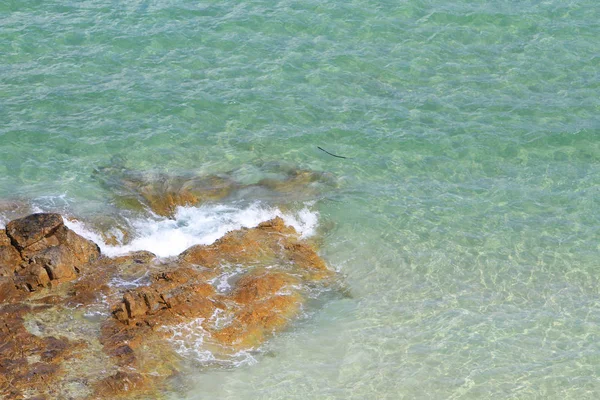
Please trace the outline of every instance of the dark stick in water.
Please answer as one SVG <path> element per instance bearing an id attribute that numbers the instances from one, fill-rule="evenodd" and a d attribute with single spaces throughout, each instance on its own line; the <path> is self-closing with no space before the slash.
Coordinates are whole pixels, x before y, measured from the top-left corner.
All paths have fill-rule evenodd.
<path id="1" fill-rule="evenodd" d="M 326 153 L 334 157 L 345 159 L 349 158 L 347 157 L 336 155 L 318 146 L 317 147 L 317 148 Z"/>

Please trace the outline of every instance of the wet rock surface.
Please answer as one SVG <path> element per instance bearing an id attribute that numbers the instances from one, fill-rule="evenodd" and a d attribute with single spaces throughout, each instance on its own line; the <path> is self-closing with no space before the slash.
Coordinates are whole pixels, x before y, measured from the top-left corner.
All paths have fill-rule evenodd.
<path id="1" fill-rule="evenodd" d="M 58 393 L 58 387 L 53 385 L 65 373 L 62 363 L 75 356 L 81 348 L 85 347 L 85 343 L 81 341 L 72 341 L 63 336 L 39 336 L 27 330 L 24 323 L 24 315 L 35 313 L 45 309 L 49 306 L 40 306 L 36 307 L 24 304 L 4 304 L 0 310 L 0 316 L 2 320 L 0 324 L 0 392 L 4 398 L 27 398 L 32 394 L 44 394 L 47 398 L 51 398 Z"/>
<path id="2" fill-rule="evenodd" d="M 276 332 L 286 328 L 300 313 L 305 302 L 315 288 L 326 289 L 335 278 L 314 249 L 280 218 L 264 222 L 255 228 L 231 231 L 211 245 L 194 245 L 177 257 L 166 260 L 157 259 L 151 252 L 140 252 L 113 258 L 101 257 L 97 246 L 68 229 L 58 214 L 35 214 L 7 223 L 6 231 L 0 231 L 0 371 L 0 398 L 76 398 L 84 399 L 132 398 L 150 396 L 168 386 L 168 378 L 178 374 L 187 357 L 180 349 L 198 344 L 181 333 L 187 329 L 202 337 L 203 346 L 219 360 L 226 360 L 241 350 L 255 349 Z"/>
<path id="3" fill-rule="evenodd" d="M 0 300 L 15 297 L 15 290 L 30 292 L 75 279 L 86 265 L 96 260 L 100 255 L 99 247 L 94 243 L 76 234 L 64 225 L 62 217 L 57 214 L 49 214 L 37 213 L 9 222 L 5 231 L 0 231 L 0 274 L 3 278 L 1 283 Z"/>

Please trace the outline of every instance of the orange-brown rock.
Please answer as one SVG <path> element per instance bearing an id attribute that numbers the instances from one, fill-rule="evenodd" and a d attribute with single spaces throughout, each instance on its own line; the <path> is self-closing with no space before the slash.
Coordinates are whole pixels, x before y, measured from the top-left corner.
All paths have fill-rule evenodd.
<path id="1" fill-rule="evenodd" d="M 15 287 L 25 291 L 34 291 L 40 288 L 48 287 L 50 283 L 59 283 L 75 279 L 83 266 L 97 259 L 101 252 L 96 244 L 76 234 L 64 225 L 62 217 L 57 214 L 39 214 L 32 214 L 32 215 L 9 222 L 6 227 L 6 236 L 10 241 L 10 246 L 4 245 L 0 247 L 0 256 L 8 254 L 13 263 L 3 269 L 13 272 L 12 278 Z M 15 251 L 19 254 L 19 263 L 14 263 L 16 256 Z M 5 243 L 6 239 L 0 239 Z M 11 245 L 13 250 L 8 249 Z"/>
<path id="2" fill-rule="evenodd" d="M 257 228 L 233 230 L 210 246 L 193 246 L 174 259 L 158 261 L 152 253 L 140 252 L 113 258 L 98 258 L 97 246 L 68 230 L 56 216 L 34 215 L 8 224 L 6 236 L 0 235 L 0 248 L 7 247 L 6 253 L 19 258 L 9 266 L 0 266 L 0 330 L 0 397 L 13 398 L 82 398 L 99 399 L 138 396 L 152 397 L 152 390 L 157 390 L 165 379 L 179 372 L 182 357 L 169 342 L 175 335 L 185 342 L 188 338 L 180 329 L 200 329 L 207 346 L 220 357 L 232 356 L 242 349 L 256 348 L 275 332 L 286 328 L 300 313 L 309 287 L 327 283 L 332 273 L 310 245 L 301 239 L 296 231 L 279 218 L 261 223 Z M 32 294 L 18 288 L 31 289 Z M 49 291 L 36 289 L 48 286 Z"/>
<path id="3" fill-rule="evenodd" d="M 172 271 L 166 272 L 154 275 L 152 285 L 127 291 L 124 295 L 122 302 L 113 307 L 113 313 L 116 319 L 131 324 L 153 326 L 181 322 L 179 317 L 194 318 L 201 316 L 208 317 L 213 313 L 216 306 L 211 297 L 215 292 L 214 288 L 204 280 L 205 275 L 195 269 L 187 267 L 180 267 Z"/>
<path id="4" fill-rule="evenodd" d="M 209 318 L 214 312 L 215 308 L 221 306 L 211 298 L 215 294 L 215 290 L 206 280 L 207 276 L 204 271 L 184 266 L 169 267 L 166 270 L 152 275 L 149 285 L 125 291 L 121 299 L 112 309 L 113 318 L 102 323 L 100 339 L 105 351 L 111 356 L 120 367 L 148 373 L 169 375 L 175 372 L 179 358 L 172 350 L 164 351 L 170 348 L 164 340 L 164 327 L 171 326 L 200 317 Z M 97 384 L 95 389 L 97 393 L 107 393 L 115 389 L 122 390 L 124 383 L 132 377 L 118 374 Z M 149 385 L 156 384 L 156 380 L 150 382 L 136 379 L 133 390 L 147 390 Z"/>
<path id="5" fill-rule="evenodd" d="M 230 232 L 210 246 L 195 246 L 182 253 L 175 264 L 169 264 L 166 270 L 152 275 L 149 285 L 126 291 L 121 299 L 112 309 L 114 320 L 105 322 L 103 329 L 102 341 L 107 351 L 130 365 L 137 365 L 141 347 L 146 338 L 169 335 L 170 330 L 164 328 L 202 317 L 204 329 L 211 335 L 206 340 L 217 345 L 227 353 L 258 346 L 274 332 L 284 329 L 300 310 L 305 297 L 303 292 L 308 281 L 318 281 L 332 274 L 310 246 L 300 239 L 294 228 L 287 226 L 281 218 L 276 218 L 251 229 L 242 229 Z M 239 271 L 232 290 L 222 293 L 217 292 L 207 280 L 218 276 L 236 264 Z M 214 325 L 214 317 L 219 312 L 228 322 L 223 326 Z"/>
<path id="6" fill-rule="evenodd" d="M 15 269 L 21 264 L 22 260 L 20 255 L 16 248 L 12 246 L 10 239 L 6 234 L 4 230 L 0 230 L 0 304 L 5 301 L 16 298 L 20 295 L 19 291 L 16 289 L 13 278 Z"/>
<path id="7" fill-rule="evenodd" d="M 129 281 L 134 281 L 140 279 L 151 270 L 154 266 L 155 255 L 147 251 L 138 251 L 127 255 L 111 258 L 102 258 L 93 263 L 85 272 L 68 290 L 68 297 L 66 300 L 67 305 L 72 306 L 83 306 L 91 304 L 98 301 L 103 296 L 108 295 L 111 291 L 110 281 L 116 279 L 124 282 Z"/>
<path id="8" fill-rule="evenodd" d="M 21 298 L 25 295 L 24 292 L 18 290 L 15 285 L 12 276 L 0 276 L 0 304 L 4 303 L 13 302 Z"/>
<path id="9" fill-rule="evenodd" d="M 250 229 L 244 228 L 228 233 L 211 245 L 200 245 L 192 246 L 180 255 L 180 259 L 184 262 L 209 268 L 214 268 L 224 263 L 251 265 L 268 265 L 274 263 L 278 264 L 282 267 L 288 267 L 302 273 L 311 275 L 320 279 L 331 275 L 324 262 L 309 245 L 301 241 L 298 234 L 293 227 L 285 225 L 283 219 L 278 217 L 262 223 L 256 228 Z"/>
<path id="10" fill-rule="evenodd" d="M 293 290 L 293 286 L 300 284 L 300 278 L 287 273 L 262 269 L 248 274 L 239 279 L 233 292 L 228 297 L 237 303 L 246 306 L 262 301 L 280 294 L 285 294 L 285 289 L 289 289 Z"/>
<path id="11" fill-rule="evenodd" d="M 0 230 L 0 276 L 2 276 L 2 269 L 10 270 L 14 270 L 14 267 L 18 265 L 22 260 L 20 255 L 18 251 L 12 244 L 10 238 L 6 234 L 5 230 Z"/>
<path id="12" fill-rule="evenodd" d="M 141 374 L 136 372 L 126 371 L 118 371 L 117 373 L 99 381 L 94 384 L 94 391 L 93 398 L 104 399 L 109 399 L 122 398 L 131 393 L 139 394 L 142 391 L 148 391 L 149 379 Z"/>
<path id="13" fill-rule="evenodd" d="M 225 303 L 229 300 L 233 302 L 235 312 L 230 324 L 219 330 L 215 330 L 212 334 L 216 341 L 223 345 L 231 347 L 236 350 L 243 348 L 249 348 L 259 345 L 272 333 L 283 329 L 298 312 L 303 299 L 297 287 L 301 283 L 299 278 L 288 273 L 261 270 L 252 272 L 242 277 L 238 282 L 235 289 L 230 295 L 226 296 Z"/>
<path id="14" fill-rule="evenodd" d="M 54 390 L 52 384 L 63 372 L 61 363 L 74 356 L 72 355 L 85 344 L 79 342 L 73 342 L 64 337 L 40 337 L 29 332 L 25 327 L 23 318 L 25 314 L 42 310 L 46 307 L 44 305 L 36 308 L 22 304 L 9 304 L 0 307 L 0 370 L 0 397 L 13 399 L 30 398 L 32 394 L 38 395 L 49 394 Z"/>
<path id="15" fill-rule="evenodd" d="M 274 332 L 283 329 L 298 313 L 304 300 L 303 287 L 309 281 L 319 281 L 333 274 L 310 246 L 301 240 L 294 228 L 287 226 L 281 218 L 276 218 L 251 229 L 240 229 L 229 233 L 209 246 L 193 246 L 180 255 L 179 264 L 169 271 L 154 276 L 149 286 L 127 291 L 120 302 L 112 309 L 115 318 L 128 326 L 135 325 L 144 328 L 177 324 L 183 321 L 201 317 L 206 321 L 205 326 L 213 341 L 234 351 L 257 346 Z M 219 275 L 222 268 L 238 264 L 242 269 L 233 289 L 227 293 L 217 293 L 206 282 L 207 277 Z M 218 310 L 228 316 L 229 322 L 224 326 L 211 326 L 210 317 Z"/>
<path id="16" fill-rule="evenodd" d="M 6 232 L 15 246 L 21 251 L 34 244 L 46 238 L 51 237 L 54 232 L 63 225 L 62 217 L 58 214 L 37 213 L 9 222 L 6 227 Z"/>
<path id="17" fill-rule="evenodd" d="M 297 315 L 303 300 L 298 293 L 287 295 L 275 296 L 263 301 L 244 308 L 239 312 L 235 314 L 233 321 L 228 325 L 222 329 L 213 332 L 212 334 L 216 341 L 221 344 L 228 347 L 233 351 L 255 348 L 261 344 L 272 334 L 285 328 L 293 317 Z"/>

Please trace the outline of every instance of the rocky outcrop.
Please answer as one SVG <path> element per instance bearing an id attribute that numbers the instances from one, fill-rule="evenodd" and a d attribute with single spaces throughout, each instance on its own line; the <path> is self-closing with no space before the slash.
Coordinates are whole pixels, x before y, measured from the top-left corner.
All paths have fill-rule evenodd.
<path id="1" fill-rule="evenodd" d="M 125 293 L 121 302 L 113 309 L 112 313 L 117 320 L 128 324 L 143 325 L 152 327 L 179 322 L 179 317 L 188 318 L 203 316 L 210 316 L 214 310 L 215 306 L 211 298 L 215 293 L 215 289 L 203 279 L 203 274 L 189 267 L 180 267 L 172 271 L 160 273 L 154 276 L 151 284 L 134 290 L 130 290 Z"/>
<path id="2" fill-rule="evenodd" d="M 12 242 L 17 249 L 21 251 L 25 250 L 38 242 L 42 242 L 39 246 L 33 247 L 32 250 L 39 249 L 41 246 L 48 247 L 48 244 L 52 243 L 51 239 L 54 238 L 54 234 L 63 224 L 63 220 L 61 216 L 57 214 L 46 214 L 38 213 L 19 219 L 12 221 L 7 224 L 6 231 Z"/>
<path id="3" fill-rule="evenodd" d="M 279 269 L 292 271 L 301 275 L 310 280 L 317 280 L 330 277 L 332 273 L 310 245 L 300 239 L 298 234 L 293 227 L 287 226 L 279 216 L 271 220 L 259 224 L 257 228 L 251 229 L 242 228 L 228 233 L 211 245 L 200 245 L 192 246 L 180 255 L 180 260 L 186 263 L 211 268 L 215 268 L 224 264 L 243 264 L 247 266 L 265 266 L 275 264 Z"/>
<path id="4" fill-rule="evenodd" d="M 24 323 L 24 317 L 51 308 L 50 304 L 62 301 L 52 296 L 40 299 L 39 304 L 28 304 L 24 302 L 28 294 L 51 287 L 55 288 L 59 283 L 71 281 L 78 277 L 84 267 L 98 258 L 100 254 L 97 245 L 77 235 L 65 226 L 61 216 L 57 214 L 34 214 L 8 223 L 5 230 L 0 230 L 0 321 L 0 393 L 9 398 L 23 398 L 25 392 L 18 388 L 43 386 L 48 387 L 47 394 L 51 396 L 53 389 L 51 383 L 64 373 L 62 363 L 74 356 L 74 353 L 86 344 L 80 341 L 72 341 L 63 336 L 38 336 L 27 330 Z"/>
<path id="5" fill-rule="evenodd" d="M 100 250 L 96 244 L 76 234 L 64 225 L 62 217 L 57 214 L 43 214 L 39 213 L 15 220 L 8 223 L 5 231 L 0 231 L 0 275 L 2 275 L 2 287 L 6 293 L 0 295 L 0 301 L 7 297 L 14 297 L 14 289 L 29 292 L 60 283 L 75 279 L 79 274 L 84 266 L 96 260 L 100 255 Z"/>
<path id="6" fill-rule="evenodd" d="M 135 394 L 149 396 L 179 370 L 183 355 L 177 353 L 171 342 L 174 337 L 184 337 L 178 347 L 186 346 L 182 326 L 202 332 L 204 345 L 212 351 L 216 359 L 225 360 L 241 350 L 256 348 L 276 332 L 284 329 L 298 316 L 310 292 L 317 287 L 326 288 L 334 276 L 312 247 L 280 218 L 264 222 L 255 228 L 232 231 L 211 245 L 193 246 L 174 259 L 158 261 L 152 253 L 140 252 L 117 258 L 100 257 L 96 245 L 70 231 L 57 214 L 36 214 L 8 223 L 6 232 L 0 231 L 0 295 L 0 397 L 21 398 L 40 396 L 48 398 L 120 398 Z"/>
<path id="7" fill-rule="evenodd" d="M 110 280 L 116 280 L 122 282 L 133 282 L 140 281 L 149 271 L 155 268 L 154 263 L 156 256 L 148 251 L 138 251 L 127 255 L 113 258 L 100 258 L 90 266 L 92 267 L 86 269 L 85 273 L 68 288 L 68 295 L 66 299 L 66 304 L 71 307 L 82 307 L 91 305 L 100 301 L 114 292 L 113 288 L 110 284 Z"/>
<path id="8" fill-rule="evenodd" d="M 0 268 L 8 268 L 21 262 L 20 252 L 13 246 L 10 239 L 7 235 L 5 230 L 0 230 Z"/>

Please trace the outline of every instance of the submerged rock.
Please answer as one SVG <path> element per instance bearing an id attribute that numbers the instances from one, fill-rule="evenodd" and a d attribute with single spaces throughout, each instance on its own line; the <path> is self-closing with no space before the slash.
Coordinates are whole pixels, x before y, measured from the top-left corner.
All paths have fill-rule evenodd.
<path id="1" fill-rule="evenodd" d="M 197 345 L 181 334 L 181 329 L 191 329 L 202 337 L 203 346 L 210 350 L 216 360 L 226 360 L 241 350 L 254 349 L 298 316 L 311 290 L 318 286 L 325 287 L 334 276 L 312 247 L 300 238 L 297 232 L 280 218 L 264 222 L 255 228 L 231 231 L 211 245 L 192 246 L 173 260 L 159 260 L 150 252 L 139 252 L 116 258 L 100 257 L 97 246 L 69 230 L 58 214 L 35 214 L 9 223 L 6 231 L 0 233 L 0 309 L 0 397 L 15 398 L 117 398 L 140 395 L 149 396 L 168 382 L 167 378 L 179 372 L 186 355 L 177 352 L 181 347 Z M 175 336 L 181 341 L 176 348 L 171 342 Z"/>
<path id="2" fill-rule="evenodd" d="M 296 200 L 314 198 L 325 185 L 335 184 L 331 174 L 294 167 L 278 163 L 264 163 L 257 167 L 259 177 L 248 181 L 240 171 L 235 170 L 216 175 L 171 174 L 133 171 L 122 166 L 124 160 L 120 160 L 114 165 L 97 168 L 93 175 L 113 194 L 119 206 L 136 210 L 148 209 L 161 216 L 172 218 L 176 212 L 176 208 L 182 206 L 195 206 L 224 199 L 237 199 L 241 197 L 247 199 L 254 193 L 260 197 L 283 201 L 292 199 Z"/>
<path id="3" fill-rule="evenodd" d="M 205 176 L 175 176 L 163 174 L 145 174 L 135 171 L 129 171 L 123 168 L 104 167 L 96 170 L 94 175 L 114 194 L 118 204 L 127 208 L 139 210 L 147 208 L 159 216 L 173 217 L 178 206 L 193 206 L 209 201 L 217 201 L 227 196 L 238 186 L 236 182 L 226 176 L 211 175 Z"/>

